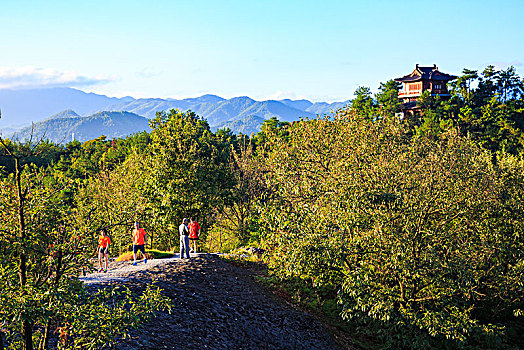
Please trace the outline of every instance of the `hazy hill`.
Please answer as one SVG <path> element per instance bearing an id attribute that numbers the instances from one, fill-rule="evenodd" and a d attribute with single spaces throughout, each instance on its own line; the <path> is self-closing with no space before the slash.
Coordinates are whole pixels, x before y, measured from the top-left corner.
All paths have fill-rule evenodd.
<path id="1" fill-rule="evenodd" d="M 196 98 L 189 98 L 181 100 L 173 99 L 163 99 L 155 98 L 139 99 L 128 101 L 121 101 L 118 103 L 107 107 L 106 110 L 119 110 L 131 112 L 149 118 L 154 118 L 157 111 L 167 111 L 171 109 L 178 109 L 185 111 L 190 109 L 198 113 L 205 112 L 214 107 L 212 106 L 226 100 L 218 96 L 212 95 L 204 95 Z"/>
<path id="2" fill-rule="evenodd" d="M 265 119 L 257 116 L 249 116 L 239 120 L 229 121 L 224 122 L 211 129 L 215 131 L 218 129 L 228 128 L 236 134 L 241 133 L 247 135 L 255 134 L 259 132 L 262 124 Z"/>
<path id="3" fill-rule="evenodd" d="M 225 100 L 213 106 L 208 106 L 208 110 L 202 111 L 201 115 L 205 116 L 211 126 L 216 126 L 228 121 L 233 121 L 242 119 L 249 116 L 256 115 L 264 119 L 268 119 L 274 116 L 283 121 L 296 121 L 303 117 L 313 118 L 315 115 L 311 113 L 293 108 L 278 101 L 271 100 L 262 102 L 254 100 L 248 97 L 238 97 L 227 100 Z M 200 111 L 195 110 L 198 115 Z"/>
<path id="4" fill-rule="evenodd" d="M 46 119 L 46 120 L 53 119 L 67 118 L 76 117 L 81 117 L 76 112 L 70 109 L 67 109 L 52 116 Z"/>
<path id="5" fill-rule="evenodd" d="M 41 138 L 50 140 L 57 143 L 66 143 L 72 140 L 73 132 L 75 139 L 84 142 L 98 137 L 104 135 L 109 139 L 123 137 L 141 131 L 150 131 L 148 119 L 132 113 L 126 112 L 99 112 L 87 117 L 74 116 L 70 114 L 62 118 L 49 118 L 43 121 L 34 124 L 34 132 L 33 141 Z M 28 140 L 31 135 L 31 127 L 26 127 L 14 134 L 11 138 L 21 140 Z"/>
<path id="6" fill-rule="evenodd" d="M 286 99 L 278 101 L 290 107 L 300 110 L 306 111 L 307 109 L 308 108 L 313 105 L 313 103 L 307 100 L 295 100 Z"/>
<path id="7" fill-rule="evenodd" d="M 210 94 L 206 94 L 199 97 L 193 98 L 187 98 L 183 100 L 191 104 L 211 103 L 217 103 L 225 100 L 224 98 L 214 95 Z"/>
<path id="8" fill-rule="evenodd" d="M 71 109 L 83 115 L 99 110 L 101 110 L 120 101 L 129 101 L 129 97 L 121 98 L 114 98 L 92 93 L 87 93 L 76 89 L 68 88 L 43 88 L 41 89 L 33 89 L 11 90 L 4 89 L 0 90 L 0 107 L 2 111 L 2 117 L 0 120 L 0 126 L 7 126 L 27 124 L 41 120 L 66 109 Z"/>
<path id="9" fill-rule="evenodd" d="M 115 110 L 126 111 L 137 114 L 150 119 L 155 117 L 157 111 L 163 111 L 173 109 L 178 109 L 185 110 L 189 109 L 189 104 L 182 100 L 175 100 L 171 99 L 169 100 L 154 98 L 149 98 L 147 99 L 138 99 L 126 102 L 125 101 L 117 104 L 112 105 L 107 107 L 106 110 Z"/>
<path id="10" fill-rule="evenodd" d="M 338 109 L 346 107 L 349 103 L 351 101 L 345 101 L 343 102 L 336 102 L 332 103 L 320 102 L 315 103 L 306 109 L 306 111 L 316 115 L 330 114 Z"/>

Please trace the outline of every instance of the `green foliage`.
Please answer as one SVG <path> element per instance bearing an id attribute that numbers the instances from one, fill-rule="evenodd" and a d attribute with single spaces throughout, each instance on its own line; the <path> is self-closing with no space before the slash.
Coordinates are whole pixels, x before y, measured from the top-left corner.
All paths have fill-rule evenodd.
<path id="1" fill-rule="evenodd" d="M 264 145 L 268 138 L 274 135 L 276 135 L 280 138 L 286 139 L 288 134 L 287 129 L 290 124 L 289 122 L 279 121 L 276 117 L 272 117 L 263 121 L 261 128 L 261 131 L 253 136 L 253 141 L 255 145 L 260 146 Z"/>
<path id="2" fill-rule="evenodd" d="M 162 228 L 169 233 L 161 242 L 164 246 L 175 245 L 175 237 L 178 233 L 178 226 L 183 218 L 193 216 L 198 217 L 202 227 L 208 227 L 211 220 L 209 216 L 215 208 L 220 208 L 229 197 L 229 188 L 232 180 L 228 172 L 227 161 L 229 157 L 229 148 L 225 146 L 223 141 L 212 134 L 207 123 L 190 111 L 183 113 L 172 109 L 169 113 L 158 113 L 157 118 L 151 121 L 151 126 L 153 130 L 151 134 L 151 150 L 152 156 L 149 160 L 149 174 L 144 187 L 144 193 L 150 205 L 151 212 L 150 216 L 153 225 Z"/>
<path id="3" fill-rule="evenodd" d="M 498 72 L 493 66 L 489 66 L 479 75 L 476 71 L 464 70 L 464 75 L 451 84 L 453 97 L 450 102 L 451 108 L 458 117 L 456 123 L 464 134 L 468 135 L 487 149 L 494 151 L 502 151 L 514 154 L 520 153 L 524 148 L 524 83 L 513 67 Z"/>
<path id="4" fill-rule="evenodd" d="M 216 222 L 213 228 L 215 232 L 212 239 L 216 240 L 217 236 L 233 236 L 237 238 L 234 242 L 240 244 L 247 244 L 251 239 L 258 240 L 257 234 L 258 230 L 255 209 L 254 211 L 255 204 L 259 202 L 261 197 L 266 191 L 262 175 L 262 169 L 260 160 L 256 157 L 253 143 L 243 135 L 237 144 L 237 148 L 231 149 L 231 157 L 229 161 L 230 171 L 233 178 L 233 184 L 230 190 L 230 205 L 226 206 L 218 213 Z M 222 246 L 223 240 L 219 238 L 219 246 Z M 210 245 L 216 246 L 215 242 Z"/>
<path id="5" fill-rule="evenodd" d="M 293 125 L 289 130 L 289 143 L 276 138 L 267 159 L 268 184 L 276 193 L 275 200 L 261 208 L 261 220 L 266 231 L 266 249 L 273 254 L 269 263 L 281 276 L 296 276 L 312 281 L 315 286 L 330 285 L 338 289 L 344 318 L 368 317 L 384 323 L 401 325 L 417 334 L 416 329 L 422 329 L 420 345 L 414 337 L 411 346 L 422 346 L 426 334 L 441 339 L 470 344 L 502 334 L 504 322 L 512 319 L 511 312 L 521 306 L 524 248 L 521 236 L 522 230 L 503 208 L 504 194 L 513 201 L 519 198 L 522 184 L 517 181 L 505 182 L 503 168 L 493 167 L 489 153 L 480 149 L 452 129 L 437 135 L 412 137 L 399 121 L 387 118 L 371 121 L 368 116 L 342 110 L 333 120 L 319 119 Z M 519 162 L 506 160 L 515 168 Z M 500 251 L 512 252 L 508 254 L 494 254 Z M 500 317 L 488 317 L 496 312 Z"/>
<path id="6" fill-rule="evenodd" d="M 151 227 L 146 215 L 147 205 L 143 192 L 143 187 L 147 174 L 143 169 L 146 167 L 143 154 L 133 153 L 120 165 L 112 171 L 105 171 L 93 176 L 87 184 L 78 190 L 75 203 L 78 209 L 78 225 L 85 227 L 90 234 L 92 252 L 95 253 L 98 242 L 99 231 L 105 228 L 111 239 L 111 249 L 119 253 L 126 251 L 128 246 L 132 244 L 131 228 L 135 221 L 141 222 L 149 236 L 149 243 L 152 244 L 158 232 Z"/>
<path id="7" fill-rule="evenodd" d="M 401 88 L 402 84 L 393 80 L 390 80 L 385 83 L 381 83 L 379 89 L 379 93 L 375 96 L 380 106 L 384 113 L 388 114 L 392 114 L 396 113 L 400 111 L 400 101 L 398 98 L 398 94 Z"/>
<path id="8" fill-rule="evenodd" d="M 129 329 L 137 328 L 151 319 L 157 311 L 171 311 L 171 303 L 169 299 L 161 294 L 161 290 L 149 284 L 146 290 L 138 297 L 134 296 L 129 289 L 116 287 L 99 289 L 92 294 L 84 290 L 80 291 L 70 300 L 60 305 L 58 316 L 64 326 L 58 327 L 60 342 L 59 349 L 99 349 L 103 347 L 110 347 L 118 342 L 122 338 L 129 337 Z"/>
<path id="9" fill-rule="evenodd" d="M 7 148 L 12 152 L 19 154 L 24 154 L 28 155 L 21 160 L 21 165 L 32 164 L 38 167 L 46 167 L 54 163 L 65 153 L 61 147 L 50 142 L 19 143 L 6 139 L 4 142 Z M 0 167 L 4 167 L 7 173 L 14 173 L 15 169 L 15 163 L 13 159 L 9 157 L 7 151 L 4 147 L 0 147 Z"/>
<path id="10" fill-rule="evenodd" d="M 358 113 L 362 116 L 372 119 L 375 117 L 375 109 L 376 105 L 373 99 L 371 90 L 367 87 L 359 87 L 354 93 L 356 97 L 352 100 L 351 105 L 352 109 L 357 113 Z M 386 99 L 386 95 L 380 95 L 385 99 Z"/>
<path id="11" fill-rule="evenodd" d="M 239 239 L 231 229 L 223 229 L 224 224 L 219 222 L 214 224 L 212 228 L 207 232 L 206 239 L 204 243 L 204 250 L 208 252 L 227 252 L 235 249 L 241 246 L 242 243 Z"/>
<path id="12" fill-rule="evenodd" d="M 83 266 L 87 265 L 86 257 L 83 253 L 86 244 L 84 232 L 75 227 L 71 208 L 65 205 L 56 194 L 69 184 L 57 182 L 45 171 L 33 169 L 18 172 L 0 180 L 0 206 L 2 213 L 0 224 L 0 256 L 2 268 L 0 272 L 0 299 L 5 300 L 7 305 L 0 312 L 0 320 L 6 323 L 12 337 L 21 333 L 24 347 L 29 349 L 33 326 L 38 323 L 46 325 L 54 314 L 56 300 L 67 299 L 75 289 L 75 281 Z"/>
<path id="13" fill-rule="evenodd" d="M 0 139 L 5 155 L 14 162 L 14 172 L 0 179 L 0 209 L 2 213 L 0 224 L 0 299 L 4 307 L 0 310 L 0 322 L 6 330 L 6 339 L 9 349 L 33 349 L 36 345 L 42 349 L 47 349 L 50 335 L 58 326 L 65 335 L 82 333 L 81 337 L 70 343 L 64 341 L 64 348 L 80 343 L 76 348 L 85 348 L 84 344 L 101 344 L 135 323 L 137 318 L 131 316 L 136 310 L 145 317 L 154 310 L 166 307 L 166 300 L 159 296 L 159 290 L 148 290 L 141 298 L 146 298 L 137 304 L 128 299 L 112 311 L 119 311 L 115 322 L 119 322 L 114 330 L 98 326 L 98 334 L 77 332 L 76 328 L 87 327 L 102 320 L 89 318 L 91 307 L 89 301 L 97 303 L 99 309 L 103 307 L 97 298 L 87 297 L 78 276 L 89 265 L 91 235 L 89 218 L 79 225 L 83 214 L 61 195 L 65 190 L 75 193 L 76 181 L 60 176 L 53 176 L 50 168 L 24 165 L 40 145 L 14 145 Z"/>

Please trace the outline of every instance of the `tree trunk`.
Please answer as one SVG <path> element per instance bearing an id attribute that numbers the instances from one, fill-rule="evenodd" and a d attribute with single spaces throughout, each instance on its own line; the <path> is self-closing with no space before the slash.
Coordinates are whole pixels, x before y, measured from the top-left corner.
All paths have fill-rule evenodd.
<path id="1" fill-rule="evenodd" d="M 26 269 L 27 265 L 25 249 L 25 227 L 24 206 L 24 202 L 25 198 L 22 192 L 21 177 L 21 171 L 20 166 L 19 159 L 15 158 L 15 172 L 17 192 L 18 202 L 19 231 L 19 235 L 20 239 L 21 247 L 19 262 L 19 275 L 20 283 L 21 287 L 25 287 L 27 278 L 27 273 Z"/>
<path id="2" fill-rule="evenodd" d="M 61 278 L 62 272 L 62 267 L 63 255 L 61 247 L 57 252 L 57 265 L 55 274 L 54 285 L 56 287 L 58 287 Z M 40 348 L 46 350 L 48 349 L 49 343 L 49 336 L 52 319 L 51 317 L 46 324 L 44 331 L 43 339 Z"/>
<path id="3" fill-rule="evenodd" d="M 32 333 L 32 324 L 28 320 L 24 320 L 22 324 L 22 329 L 23 345 L 22 349 L 25 350 L 33 350 Z"/>
<path id="4" fill-rule="evenodd" d="M 20 285 L 23 290 L 23 295 L 26 294 L 25 288 L 27 281 L 27 268 L 26 245 L 25 241 L 26 239 L 25 225 L 24 208 L 24 204 L 25 198 L 22 190 L 21 177 L 21 168 L 19 159 L 15 157 L 15 175 L 17 191 L 18 201 L 19 231 L 19 235 L 21 246 L 19 261 L 19 273 Z M 22 324 L 23 350 L 33 350 L 32 335 L 32 323 L 28 320 L 24 320 Z"/>
<path id="5" fill-rule="evenodd" d="M 44 332 L 41 349 L 46 350 L 48 349 L 49 343 L 49 337 L 50 329 L 51 319 L 49 319 L 45 327 Z"/>

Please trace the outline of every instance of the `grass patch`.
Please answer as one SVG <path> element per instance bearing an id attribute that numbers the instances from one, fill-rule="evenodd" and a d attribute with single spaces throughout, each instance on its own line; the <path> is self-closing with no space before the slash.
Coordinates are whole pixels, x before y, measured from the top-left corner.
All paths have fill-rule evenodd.
<path id="1" fill-rule="evenodd" d="M 175 255 L 171 252 L 167 251 L 162 251 L 154 249 L 146 249 L 146 258 L 149 259 L 160 259 L 173 257 Z M 125 252 L 116 258 L 116 261 L 132 261 L 133 259 L 133 252 Z M 137 252 L 137 259 L 143 259 L 143 256 L 141 252 Z"/>

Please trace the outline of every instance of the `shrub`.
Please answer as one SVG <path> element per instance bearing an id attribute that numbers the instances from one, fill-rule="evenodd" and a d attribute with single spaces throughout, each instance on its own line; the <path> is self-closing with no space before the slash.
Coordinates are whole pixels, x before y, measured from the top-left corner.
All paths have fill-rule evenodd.
<path id="1" fill-rule="evenodd" d="M 235 249 L 239 247 L 241 243 L 235 233 L 231 231 L 222 229 L 215 224 L 212 229 L 208 233 L 205 242 L 203 243 L 205 251 L 212 252 L 228 252 Z"/>
<path id="2" fill-rule="evenodd" d="M 275 193 L 275 199 L 261 208 L 260 218 L 266 232 L 265 246 L 271 254 L 270 264 L 281 276 L 296 276 L 313 281 L 314 285 L 331 285 L 338 289 L 343 318 L 372 318 L 404 334 L 394 346 L 423 346 L 427 340 L 424 334 L 440 339 L 450 339 L 454 342 L 473 344 L 503 335 L 506 321 L 515 321 L 512 313 L 522 306 L 524 271 L 524 244 L 522 240 L 523 196 L 522 163 L 506 155 L 494 166 L 491 155 L 451 128 L 437 137 L 411 137 L 399 121 L 387 118 L 372 121 L 354 114 L 351 110 L 342 110 L 332 119 L 316 119 L 293 124 L 289 130 L 289 140 L 273 139 L 266 163 L 268 185 Z M 416 336 L 419 328 L 422 332 L 420 338 L 405 336 L 412 330 Z"/>

